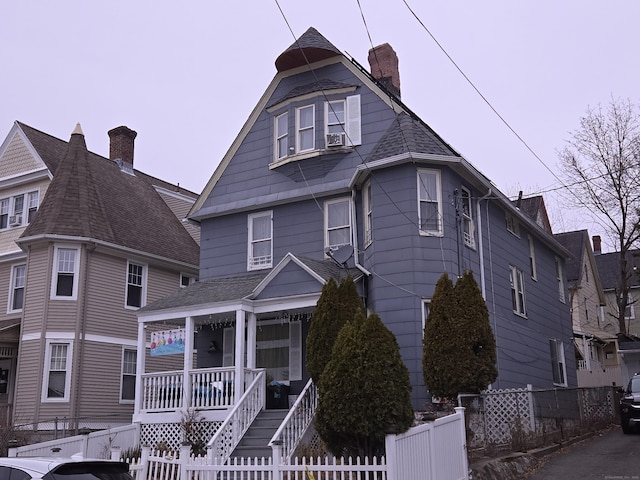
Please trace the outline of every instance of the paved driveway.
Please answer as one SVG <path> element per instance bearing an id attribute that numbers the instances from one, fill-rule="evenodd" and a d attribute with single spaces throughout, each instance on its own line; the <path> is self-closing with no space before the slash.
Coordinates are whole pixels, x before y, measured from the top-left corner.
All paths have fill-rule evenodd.
<path id="1" fill-rule="evenodd" d="M 552 480 L 556 479 L 569 480 L 640 480 L 640 433 L 624 435 L 619 427 L 614 427 L 608 431 L 555 453 L 548 456 L 541 467 L 534 473 L 527 476 L 525 480 Z"/>

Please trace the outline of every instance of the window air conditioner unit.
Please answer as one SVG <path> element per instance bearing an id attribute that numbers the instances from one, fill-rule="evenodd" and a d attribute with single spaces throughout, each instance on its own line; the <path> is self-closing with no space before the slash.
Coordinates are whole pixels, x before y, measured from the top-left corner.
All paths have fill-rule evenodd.
<path id="1" fill-rule="evenodd" d="M 18 226 L 22 224 L 22 215 L 13 215 L 9 217 L 9 222 L 10 226 Z"/>
<path id="2" fill-rule="evenodd" d="M 326 139 L 327 147 L 335 147 L 344 146 L 345 144 L 345 134 L 343 133 L 330 133 L 326 135 Z"/>

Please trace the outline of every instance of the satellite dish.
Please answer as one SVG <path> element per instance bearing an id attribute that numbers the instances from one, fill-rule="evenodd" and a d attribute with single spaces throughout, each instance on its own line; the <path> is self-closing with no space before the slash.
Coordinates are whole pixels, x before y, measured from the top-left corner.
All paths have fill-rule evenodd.
<path id="1" fill-rule="evenodd" d="M 340 265 L 344 266 L 348 260 L 352 257 L 354 250 L 352 245 L 344 245 L 339 247 L 335 250 L 329 252 L 329 256 Z"/>

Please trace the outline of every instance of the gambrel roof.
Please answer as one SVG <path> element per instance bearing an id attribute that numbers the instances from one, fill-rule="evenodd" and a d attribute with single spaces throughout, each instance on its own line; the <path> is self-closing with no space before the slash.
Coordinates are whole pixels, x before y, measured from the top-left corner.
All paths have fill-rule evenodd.
<path id="1" fill-rule="evenodd" d="M 28 140 L 53 174 L 53 179 L 35 217 L 18 240 L 19 244 L 49 237 L 59 239 L 82 239 L 122 248 L 143 254 L 151 255 L 192 266 L 197 266 L 199 261 L 199 247 L 154 188 L 154 183 L 166 188 L 168 184 L 134 170 L 129 173 L 122 170 L 117 163 L 87 150 L 84 136 L 79 129 L 73 132 L 68 143 L 18 122 Z"/>

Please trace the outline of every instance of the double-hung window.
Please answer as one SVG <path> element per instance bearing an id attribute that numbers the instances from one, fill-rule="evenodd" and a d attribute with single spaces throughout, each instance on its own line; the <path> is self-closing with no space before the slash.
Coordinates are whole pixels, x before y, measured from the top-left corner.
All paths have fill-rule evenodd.
<path id="1" fill-rule="evenodd" d="M 550 339 L 550 350 L 554 385 L 561 386 L 566 386 L 566 368 L 564 352 L 564 346 L 562 341 L 557 339 Z"/>
<path id="2" fill-rule="evenodd" d="M 625 319 L 629 320 L 631 319 L 635 319 L 634 299 L 633 295 L 629 293 L 627 297 L 627 303 L 625 309 Z"/>
<path id="3" fill-rule="evenodd" d="M 419 228 L 420 234 L 429 235 L 442 235 L 442 209 L 440 172 L 436 170 L 418 170 L 418 176 Z"/>
<path id="4" fill-rule="evenodd" d="M 559 300 L 564 303 L 565 301 L 564 275 L 563 270 L 561 258 L 557 257 L 555 259 L 556 267 L 556 271 L 558 287 L 558 292 Z"/>
<path id="5" fill-rule="evenodd" d="M 126 307 L 133 308 L 139 308 L 144 306 L 146 298 L 146 265 L 129 262 L 127 264 L 127 278 L 126 301 Z"/>
<path id="6" fill-rule="evenodd" d="M 341 199 L 330 200 L 325 202 L 325 251 L 329 250 L 333 251 L 342 246 L 351 244 L 351 211 L 349 198 L 339 198 Z"/>
<path id="7" fill-rule="evenodd" d="M 296 121 L 297 143 L 297 152 L 304 152 L 312 150 L 315 148 L 315 109 L 314 105 L 309 105 L 307 106 L 296 108 Z"/>
<path id="8" fill-rule="evenodd" d="M 43 401 L 68 401 L 70 389 L 72 343 L 69 341 L 56 341 L 47 341 L 47 345 L 44 370 L 44 376 L 42 398 Z"/>
<path id="9" fill-rule="evenodd" d="M 23 193 L 6 198 L 0 199 L 0 229 L 23 226 L 32 221 L 34 215 L 38 208 L 39 196 L 39 191 L 34 191 L 26 194 Z"/>
<path id="10" fill-rule="evenodd" d="M 10 297 L 9 302 L 9 312 L 22 311 L 24 300 L 24 294 L 26 274 L 26 265 L 15 265 L 12 267 Z"/>
<path id="11" fill-rule="evenodd" d="M 472 205 L 471 194 L 469 190 L 463 187 L 461 189 L 462 215 L 464 239 L 465 245 L 475 249 L 475 239 L 474 224 L 472 216 Z"/>
<path id="12" fill-rule="evenodd" d="M 364 241 L 365 247 L 372 243 L 372 210 L 371 187 L 371 183 L 367 182 L 363 188 L 363 199 L 364 221 Z"/>
<path id="13" fill-rule="evenodd" d="M 513 266 L 510 266 L 510 282 L 512 298 L 512 304 L 514 313 L 522 316 L 526 316 L 525 293 L 524 276 L 522 271 Z"/>
<path id="14" fill-rule="evenodd" d="M 123 348 L 122 367 L 121 401 L 131 401 L 135 400 L 135 387 L 136 371 L 137 353 L 135 349 Z"/>
<path id="15" fill-rule="evenodd" d="M 272 212 L 268 211 L 248 215 L 248 270 L 254 270 L 272 267 Z"/>
<path id="16" fill-rule="evenodd" d="M 51 289 L 51 298 L 56 299 L 64 299 L 75 300 L 77 297 L 79 266 L 79 248 L 74 248 L 56 247 L 54 253 L 54 262 L 53 275 Z"/>
<path id="17" fill-rule="evenodd" d="M 534 280 L 537 280 L 536 259 L 535 254 L 534 241 L 532 236 L 528 234 L 529 252 L 529 258 L 531 278 Z"/>
<path id="18" fill-rule="evenodd" d="M 27 224 L 32 222 L 36 212 L 37 212 L 39 200 L 39 193 L 40 192 L 37 191 L 28 193 L 27 218 Z"/>
<path id="19" fill-rule="evenodd" d="M 275 117 L 275 152 L 276 160 L 279 160 L 289 155 L 288 126 L 288 112 Z"/>
<path id="20" fill-rule="evenodd" d="M 189 286 L 198 281 L 197 277 L 182 273 L 180 276 L 180 286 L 181 288 L 185 288 Z"/>
<path id="21" fill-rule="evenodd" d="M 506 213 L 505 218 L 507 231 L 508 231 L 514 235 L 519 237 L 520 233 L 519 232 L 519 224 L 515 216 L 509 213 Z"/>

